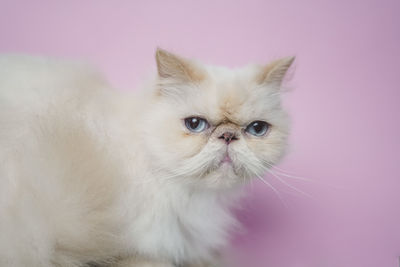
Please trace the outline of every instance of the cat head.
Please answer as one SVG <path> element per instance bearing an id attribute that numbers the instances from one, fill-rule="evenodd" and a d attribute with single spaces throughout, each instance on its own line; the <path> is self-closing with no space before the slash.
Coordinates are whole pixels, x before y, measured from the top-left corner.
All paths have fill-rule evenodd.
<path id="1" fill-rule="evenodd" d="M 282 80 L 295 58 L 284 58 L 263 66 L 249 66 L 235 70 L 219 67 L 208 66 L 186 59 L 158 48 L 156 55 L 158 72 L 151 103 L 146 110 L 144 125 L 144 141 L 151 155 L 155 170 L 159 170 L 169 174 L 165 178 L 173 181 L 219 189 L 234 186 L 255 176 L 260 176 L 283 156 L 287 145 L 288 121 L 286 112 L 282 109 L 280 97 Z"/>

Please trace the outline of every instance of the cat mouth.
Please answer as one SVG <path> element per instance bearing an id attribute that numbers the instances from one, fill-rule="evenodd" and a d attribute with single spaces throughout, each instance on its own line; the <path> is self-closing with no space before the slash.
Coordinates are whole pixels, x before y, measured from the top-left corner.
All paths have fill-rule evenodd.
<path id="1" fill-rule="evenodd" d="M 232 158 L 230 156 L 227 150 L 224 154 L 224 155 L 220 161 L 219 165 L 221 166 L 225 165 L 232 166 L 233 164 Z"/>
<path id="2" fill-rule="evenodd" d="M 222 158 L 221 164 L 227 163 L 228 164 L 232 164 L 232 160 L 228 154 L 226 154 L 223 159 Z"/>

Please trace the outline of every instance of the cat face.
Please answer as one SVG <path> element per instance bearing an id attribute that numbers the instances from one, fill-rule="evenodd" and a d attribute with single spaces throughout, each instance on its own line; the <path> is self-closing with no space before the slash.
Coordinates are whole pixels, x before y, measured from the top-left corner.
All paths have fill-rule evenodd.
<path id="1" fill-rule="evenodd" d="M 288 127 L 287 115 L 282 109 L 280 101 L 280 85 L 285 74 L 294 58 L 281 59 L 263 67 L 257 66 L 249 66 L 241 69 L 233 70 L 217 67 L 204 66 L 159 49 L 156 56 L 158 65 L 158 79 L 153 100 L 145 117 L 145 142 L 152 155 L 154 167 L 170 174 L 165 179 L 217 189 L 231 187 L 256 176 L 262 176 L 266 169 L 277 162 L 284 153 L 287 141 Z"/>

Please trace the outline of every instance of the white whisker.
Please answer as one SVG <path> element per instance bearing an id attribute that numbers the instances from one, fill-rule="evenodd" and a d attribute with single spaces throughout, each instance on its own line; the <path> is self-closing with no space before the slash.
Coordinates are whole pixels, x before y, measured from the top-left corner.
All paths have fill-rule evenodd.
<path id="1" fill-rule="evenodd" d="M 264 183 L 272 189 L 273 191 L 278 197 L 282 203 L 285 207 L 286 208 L 288 208 L 288 204 L 286 202 L 283 198 L 279 191 L 268 182 L 262 177 L 260 176 L 255 176 L 258 178 Z"/>
<path id="2" fill-rule="evenodd" d="M 285 185 L 299 193 L 312 199 L 314 199 L 314 197 L 307 193 L 299 189 L 288 183 L 284 180 L 271 170 L 266 170 L 281 182 Z"/>
<path id="3" fill-rule="evenodd" d="M 288 171 L 278 167 L 267 162 L 266 162 L 270 167 L 280 171 L 287 174 L 292 174 L 292 173 Z"/>
<path id="4" fill-rule="evenodd" d="M 272 164 L 268 162 L 263 162 L 268 165 L 269 168 L 273 169 L 273 170 L 275 173 L 285 177 L 297 180 L 308 182 L 325 186 L 330 188 L 339 190 L 343 190 L 343 188 L 333 185 L 325 183 L 323 183 L 314 179 L 303 177 L 295 175 L 289 174 L 289 172 L 272 165 Z"/>
<path id="5" fill-rule="evenodd" d="M 291 175 L 289 174 L 274 170 L 274 172 L 278 173 L 278 174 L 286 177 L 291 178 L 298 180 L 310 182 L 317 182 L 311 179 L 298 176 Z"/>

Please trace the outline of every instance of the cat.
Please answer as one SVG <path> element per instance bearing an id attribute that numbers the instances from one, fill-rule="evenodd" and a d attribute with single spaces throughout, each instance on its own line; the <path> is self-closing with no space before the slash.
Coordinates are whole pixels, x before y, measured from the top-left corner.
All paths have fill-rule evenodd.
<path id="1" fill-rule="evenodd" d="M 285 155 L 289 130 L 288 117 L 281 104 L 281 92 L 282 82 L 294 58 L 283 58 L 263 66 L 251 65 L 238 69 L 210 66 L 174 54 L 158 48 L 156 54 L 157 72 L 153 80 L 141 90 L 133 92 L 115 91 L 100 74 L 83 64 L 27 56 L 5 55 L 0 58 L 0 266 L 60 267 L 97 266 L 167 267 L 178 266 L 192 267 L 221 266 L 219 251 L 228 241 L 229 233 L 238 225 L 231 211 L 238 203 L 243 185 L 253 177 L 261 175 Z"/>

